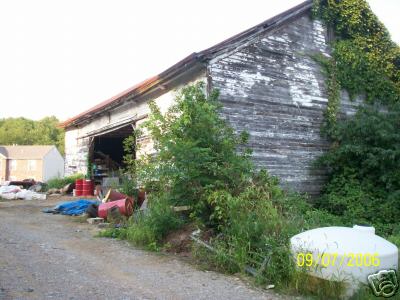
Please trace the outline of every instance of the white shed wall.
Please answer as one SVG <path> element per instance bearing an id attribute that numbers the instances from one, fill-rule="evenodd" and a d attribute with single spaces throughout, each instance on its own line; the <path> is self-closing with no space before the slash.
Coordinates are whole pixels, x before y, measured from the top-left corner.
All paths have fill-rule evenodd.
<path id="1" fill-rule="evenodd" d="M 64 176 L 64 160 L 60 153 L 59 152 L 56 147 L 53 147 L 45 156 L 43 160 L 43 181 L 47 181 L 50 179 L 55 178 L 59 178 Z"/>

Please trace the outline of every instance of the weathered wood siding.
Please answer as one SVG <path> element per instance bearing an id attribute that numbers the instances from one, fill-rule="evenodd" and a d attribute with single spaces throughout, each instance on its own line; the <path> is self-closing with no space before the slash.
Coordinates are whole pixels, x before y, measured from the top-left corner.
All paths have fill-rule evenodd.
<path id="1" fill-rule="evenodd" d="M 283 185 L 297 191 L 318 194 L 325 179 L 324 171 L 311 169 L 312 162 L 328 148 L 328 142 L 320 137 L 320 128 L 327 102 L 325 79 L 320 67 L 309 55 L 319 53 L 329 55 L 329 48 L 326 42 L 326 31 L 320 22 L 314 20 L 307 14 L 285 25 L 274 32 L 261 35 L 251 43 L 238 48 L 234 52 L 220 56 L 209 63 L 208 70 L 209 81 L 212 87 L 220 90 L 220 99 L 223 103 L 222 116 L 227 119 L 238 132 L 245 130 L 250 134 L 249 146 L 253 149 L 254 161 L 259 168 L 266 168 L 270 173 L 279 177 Z M 352 111 L 353 104 L 344 98 L 342 109 L 344 113 Z"/>

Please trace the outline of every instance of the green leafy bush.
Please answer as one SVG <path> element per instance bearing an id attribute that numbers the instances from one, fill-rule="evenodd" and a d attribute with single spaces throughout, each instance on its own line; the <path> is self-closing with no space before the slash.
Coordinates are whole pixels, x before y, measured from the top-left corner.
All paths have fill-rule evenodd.
<path id="1" fill-rule="evenodd" d="M 324 195 L 318 200 L 318 206 L 336 215 L 341 216 L 345 222 L 356 223 L 368 223 L 378 227 L 381 233 L 388 234 L 392 232 L 392 227 L 398 224 L 400 212 L 400 105 L 393 105 L 388 112 L 383 112 L 373 107 L 366 107 L 362 109 L 352 118 L 341 122 L 338 126 L 336 145 L 327 153 L 321 157 L 320 163 L 330 171 L 330 179 L 324 191 Z"/>
<path id="2" fill-rule="evenodd" d="M 286 193 L 279 187 L 277 178 L 268 175 L 264 170 L 253 175 L 252 179 L 244 189 L 237 195 L 233 195 L 225 190 L 218 190 L 209 194 L 208 200 L 214 210 L 210 217 L 216 223 L 219 234 L 212 239 L 211 243 L 217 251 L 207 254 L 208 261 L 219 269 L 231 272 L 245 271 L 249 267 L 259 271 L 264 259 L 268 261 L 266 268 L 258 276 L 258 282 L 272 282 L 278 286 L 289 285 L 299 278 L 290 252 L 289 239 L 300 231 L 320 226 L 335 225 L 340 223 L 339 219 L 326 212 L 315 210 L 302 195 Z"/>
<path id="3" fill-rule="evenodd" d="M 163 191 L 174 205 L 190 205 L 195 207 L 195 212 L 203 221 L 208 222 L 211 211 L 204 194 L 211 190 L 226 189 L 235 193 L 235 190 L 239 190 L 245 179 L 250 175 L 252 167 L 248 149 L 238 153 L 238 147 L 246 143 L 248 136 L 245 132 L 237 136 L 232 128 L 218 115 L 219 104 L 217 100 L 219 94 L 215 91 L 207 98 L 203 91 L 205 84 L 200 83 L 186 87 L 176 96 L 176 102 L 164 116 L 154 103 L 150 103 L 151 113 L 149 119 L 144 125 L 147 131 L 151 135 L 157 155 L 146 157 L 138 170 L 138 176 L 143 185 L 149 189 Z"/>
<path id="4" fill-rule="evenodd" d="M 73 175 L 61 178 L 55 178 L 51 179 L 46 182 L 47 186 L 48 189 L 53 188 L 55 188 L 59 189 L 63 187 L 68 184 L 73 183 L 77 180 L 75 179 L 83 179 L 85 175 L 81 174 L 75 174 Z"/>

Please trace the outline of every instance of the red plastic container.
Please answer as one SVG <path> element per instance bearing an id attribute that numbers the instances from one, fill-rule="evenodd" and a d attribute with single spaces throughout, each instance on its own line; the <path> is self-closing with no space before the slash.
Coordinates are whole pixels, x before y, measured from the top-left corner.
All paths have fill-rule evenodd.
<path id="1" fill-rule="evenodd" d="M 81 179 L 76 179 L 75 184 L 75 195 L 78 196 L 82 196 L 83 194 L 83 181 L 85 180 Z"/>
<path id="2" fill-rule="evenodd" d="M 113 207 L 116 206 L 118 207 L 121 214 L 130 217 L 133 213 L 133 200 L 132 200 L 128 198 L 124 198 L 126 199 L 122 199 L 110 202 L 100 204 L 98 208 L 98 216 L 101 218 L 107 218 L 108 210 Z"/>
<path id="3" fill-rule="evenodd" d="M 91 196 L 93 195 L 94 187 L 92 180 L 83 180 L 83 184 L 82 193 L 83 196 Z"/>

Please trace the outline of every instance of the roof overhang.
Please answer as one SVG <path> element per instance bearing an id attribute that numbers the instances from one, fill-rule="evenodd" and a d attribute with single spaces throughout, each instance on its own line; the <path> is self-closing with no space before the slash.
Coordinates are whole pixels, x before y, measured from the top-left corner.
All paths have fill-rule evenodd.
<path id="1" fill-rule="evenodd" d="M 162 73 L 156 76 L 146 80 L 119 94 L 72 118 L 67 120 L 59 125 L 60 127 L 69 128 L 80 125 L 93 118 L 122 105 L 124 103 L 130 101 L 134 101 L 138 102 L 144 99 L 147 99 L 147 96 L 153 93 L 163 94 L 167 92 L 187 79 L 192 79 L 194 75 L 205 71 L 205 66 L 203 63 L 201 58 L 196 54 L 192 54 Z"/>
<path id="2" fill-rule="evenodd" d="M 134 124 L 138 121 L 143 119 L 147 117 L 147 114 L 143 114 L 145 115 L 131 117 L 120 120 L 107 125 L 89 132 L 77 138 L 80 139 L 99 136 L 112 132 L 132 124 L 132 128 L 134 128 Z"/>

